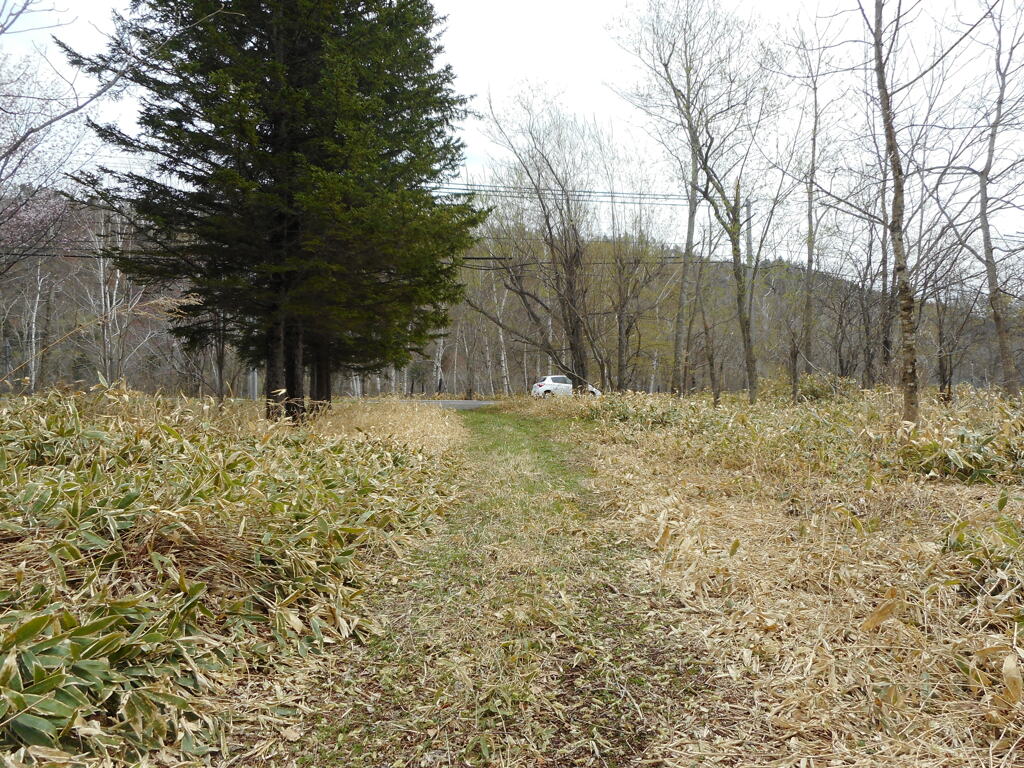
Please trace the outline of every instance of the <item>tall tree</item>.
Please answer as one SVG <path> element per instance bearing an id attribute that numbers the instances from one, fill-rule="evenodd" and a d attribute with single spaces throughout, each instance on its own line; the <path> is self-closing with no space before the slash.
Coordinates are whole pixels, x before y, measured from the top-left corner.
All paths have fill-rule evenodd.
<path id="1" fill-rule="evenodd" d="M 585 261 L 589 236 L 595 214 L 592 204 L 577 193 L 593 180 L 593 158 L 604 152 L 604 140 L 594 123 L 570 115 L 549 104 L 537 103 L 527 95 L 518 100 L 515 117 L 499 117 L 492 104 L 491 119 L 495 141 L 513 158 L 506 172 L 514 185 L 529 190 L 529 197 L 505 226 L 538 231 L 543 261 L 547 267 L 541 275 L 544 296 L 531 285 L 531 271 L 524 267 L 537 263 L 538 257 L 531 243 L 517 249 L 516 257 L 503 262 L 507 287 L 518 297 L 530 318 L 538 346 L 555 366 L 570 378 L 575 389 L 584 389 L 588 383 L 588 342 L 593 336 L 587 310 L 589 285 Z M 555 318 L 564 343 L 556 335 Z"/>
<path id="2" fill-rule="evenodd" d="M 822 94 L 827 76 L 835 66 L 829 57 L 831 46 L 827 40 L 828 30 L 816 27 L 809 33 L 803 29 L 798 30 L 793 46 L 797 68 L 794 78 L 804 92 L 803 116 L 809 124 L 805 130 L 806 156 L 803 178 L 806 197 L 806 264 L 804 277 L 799 338 L 799 355 L 802 359 L 803 374 L 811 374 L 814 370 L 814 347 L 815 331 L 814 290 L 816 278 L 816 256 L 819 245 L 818 237 L 823 211 L 816 196 L 822 153 L 823 123 L 828 105 Z M 799 371 L 794 364 L 792 373 L 795 378 Z M 794 378 L 793 387 L 798 386 Z"/>
<path id="3" fill-rule="evenodd" d="M 73 63 L 95 74 L 117 72 L 142 91 L 138 136 L 113 125 L 94 126 L 102 139 L 126 152 L 154 158 L 152 173 L 107 170 L 81 180 L 111 205 L 134 216 L 141 231 L 140 246 L 119 265 L 135 278 L 157 284 L 185 283 L 188 298 L 177 331 L 195 339 L 228 332 L 251 361 L 263 361 L 269 412 L 302 415 L 306 363 L 313 362 L 314 400 L 329 399 L 330 371 L 340 366 L 366 371 L 402 362 L 446 324 L 447 307 L 458 298 L 458 255 L 472 244 L 470 231 L 482 218 L 470 200 L 441 196 L 435 191 L 460 165 L 463 145 L 454 136 L 454 125 L 464 114 L 465 100 L 454 92 L 452 71 L 435 63 L 441 49 L 434 30 L 439 21 L 429 0 L 132 0 L 129 16 L 115 16 L 117 32 L 104 53 L 90 57 L 67 51 Z"/>
<path id="4" fill-rule="evenodd" d="M 1020 376 L 1014 360 L 1010 331 L 1011 301 L 1005 290 L 998 250 L 996 218 L 1006 209 L 1016 207 L 1015 198 L 1020 194 L 1024 157 L 1010 148 L 1018 141 L 1024 124 L 1024 24 L 1024 3 L 1000 1 L 986 4 L 988 39 L 984 41 L 989 53 L 989 71 L 981 84 L 984 90 L 975 109 L 976 114 L 978 155 L 972 163 L 954 168 L 954 176 L 967 176 L 976 181 L 976 195 L 967 200 L 963 207 L 976 209 L 976 216 L 966 220 L 948 213 L 946 217 L 961 246 L 979 261 L 984 273 L 990 318 L 994 329 L 1000 369 L 1000 384 L 1009 394 L 1017 394 L 1021 387 Z"/>
<path id="5" fill-rule="evenodd" d="M 761 218 L 762 232 L 754 252 L 749 199 L 766 174 L 757 171 L 753 164 L 764 156 L 758 141 L 777 112 L 770 50 L 757 36 L 753 23 L 746 23 L 708 0 L 650 0 L 647 16 L 636 26 L 632 49 L 645 69 L 647 84 L 631 100 L 662 124 L 659 128 L 666 137 L 661 143 L 681 147 L 672 152 L 688 188 L 692 188 L 692 163 L 695 159 L 700 176 L 700 195 L 728 239 L 746 383 L 750 402 L 757 400 L 758 370 L 751 315 L 752 291 L 758 256 L 780 200 L 781 188 L 767 194 L 768 208 Z M 745 229 L 748 243 L 746 258 L 742 252 Z"/>
<path id="6" fill-rule="evenodd" d="M 682 396 L 687 390 L 686 378 L 689 366 L 689 341 L 694 312 L 693 307 L 688 307 L 687 296 L 687 279 L 690 264 L 694 261 L 694 252 L 698 198 L 699 166 L 696 153 L 690 149 L 690 174 L 687 189 L 687 204 L 686 237 L 680 272 L 678 300 L 675 321 L 673 343 L 673 360 L 670 387 L 673 393 Z"/>
<path id="7" fill-rule="evenodd" d="M 967 38 L 980 23 L 980 18 L 949 45 L 938 44 L 934 58 L 899 84 L 894 84 L 894 70 L 898 65 L 897 50 L 911 11 L 897 4 L 895 14 L 886 18 L 886 0 L 875 0 L 870 14 L 862 1 L 857 1 L 866 30 L 877 97 L 878 111 L 884 134 L 886 158 L 892 175 L 892 188 L 887 225 L 893 254 L 895 292 L 899 310 L 900 342 L 900 381 L 903 394 L 903 421 L 915 423 L 919 420 L 919 382 L 916 340 L 917 332 L 916 300 L 909 273 L 906 236 L 906 151 L 900 142 L 899 107 L 895 100 L 938 68 Z"/>

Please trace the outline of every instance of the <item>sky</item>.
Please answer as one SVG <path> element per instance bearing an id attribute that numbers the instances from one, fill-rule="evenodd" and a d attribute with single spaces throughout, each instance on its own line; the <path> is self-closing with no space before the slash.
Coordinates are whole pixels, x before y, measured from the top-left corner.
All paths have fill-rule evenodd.
<path id="1" fill-rule="evenodd" d="M 639 78 L 632 58 L 613 39 L 626 11 L 624 0 L 522 0 L 513 3 L 502 0 L 436 0 L 435 6 L 440 14 L 447 16 L 443 38 L 445 57 L 456 73 L 458 90 L 472 97 L 475 110 L 485 113 L 491 100 L 499 111 L 518 93 L 543 91 L 571 111 L 614 126 L 617 134 L 642 134 L 632 109 L 617 93 Z M 472 172 L 485 164 L 493 150 L 478 120 L 471 120 L 464 126 L 468 166 Z"/>
<path id="2" fill-rule="evenodd" d="M 653 165 L 661 161 L 656 148 L 648 138 L 634 109 L 618 93 L 629 88 L 639 77 L 631 57 L 615 42 L 624 22 L 643 4 L 640 0 L 434 0 L 438 14 L 447 17 L 443 29 L 444 61 L 454 68 L 458 92 L 472 97 L 471 109 L 485 114 L 491 99 L 499 111 L 519 92 L 544 92 L 570 111 L 593 119 Z M 88 51 L 100 49 L 113 8 L 125 8 L 128 0 L 44 0 L 44 5 L 55 9 L 33 18 L 32 27 L 61 26 L 18 34 L 6 44 L 14 50 L 28 51 L 35 47 L 47 49 L 50 35 L 55 35 L 79 50 Z M 499 153 L 486 136 L 481 119 L 469 119 L 460 129 L 466 148 L 466 178 L 480 180 L 494 155 Z M 104 116 L 129 125 L 134 105 L 130 99 L 105 107 Z M 776 20 L 795 13 L 803 0 L 776 0 L 771 5 Z M 734 0 L 740 10 L 764 12 L 767 4 L 756 0 Z M 50 57 L 59 66 L 58 57 Z"/>

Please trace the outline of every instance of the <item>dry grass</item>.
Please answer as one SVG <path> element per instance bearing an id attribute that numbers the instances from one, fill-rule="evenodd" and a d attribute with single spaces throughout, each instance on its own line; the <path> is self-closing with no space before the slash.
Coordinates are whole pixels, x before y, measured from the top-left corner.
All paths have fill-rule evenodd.
<path id="1" fill-rule="evenodd" d="M 219 411 L 210 403 L 148 398 L 115 390 L 8 401 L 1 406 L 0 679 L 2 749 L 15 748 L 31 729 L 8 727 L 22 713 L 58 719 L 46 689 L 61 668 L 56 692 L 74 688 L 87 698 L 57 745 L 124 765 L 130 752 L 159 764 L 185 760 L 230 766 L 642 766 L 1024 766 L 1022 687 L 1024 537 L 1018 496 L 1024 477 L 1021 406 L 987 393 L 963 392 L 955 408 L 928 402 L 926 423 L 912 432 L 896 421 L 894 396 L 830 387 L 812 387 L 798 407 L 770 397 L 753 408 L 731 397 L 717 410 L 706 400 L 633 395 L 505 404 L 504 413 L 456 415 L 429 405 L 344 402 L 305 428 L 269 425 L 246 403 Z M 70 764 L 49 746 L 35 745 L 7 762 Z M 108 664 L 77 669 L 49 653 L 56 647 Z"/>
<path id="2" fill-rule="evenodd" d="M 466 430 L 457 414 L 427 402 L 397 400 L 393 398 L 382 398 L 376 401 L 349 399 L 335 401 L 331 409 L 317 420 L 317 428 L 323 432 L 353 435 L 367 435 L 389 439 L 411 446 L 435 456 L 449 455 L 465 442 Z"/>
<path id="3" fill-rule="evenodd" d="M 627 529 L 650 544 L 650 555 L 634 566 L 676 599 L 677 609 L 661 618 L 667 635 L 682 635 L 697 645 L 705 661 L 706 682 L 670 735 L 648 752 L 651 763 L 678 766 L 701 764 L 776 766 L 1004 766 L 1024 764 L 1020 670 L 1024 656 L 1024 538 L 1016 492 L 1023 478 L 1017 446 L 1022 438 L 1019 404 L 1003 402 L 991 394 L 965 392 L 956 408 L 929 403 L 926 426 L 912 433 L 894 421 L 892 396 L 872 393 L 795 405 L 770 400 L 752 408 L 732 399 L 717 411 L 701 398 L 684 401 L 641 395 L 612 396 L 597 402 L 559 402 L 519 406 L 595 427 L 578 433 L 589 446 L 607 502 Z"/>
<path id="4" fill-rule="evenodd" d="M 144 396 L 117 388 L 6 399 L 0 406 L 0 744 L 8 764 L 123 764 L 150 759 L 169 762 L 224 759 L 232 742 L 265 738 L 265 719 L 285 723 L 297 710 L 285 698 L 245 696 L 279 675 L 302 676 L 326 647 L 376 630 L 373 617 L 362 612 L 360 594 L 367 560 L 401 549 L 451 503 L 459 425 L 440 412 L 395 405 L 366 417 L 347 407 L 300 428 L 262 421 L 254 403 L 232 403 L 221 409 L 211 402 Z M 382 430 L 382 418 L 401 427 Z"/>
<path id="5" fill-rule="evenodd" d="M 629 580 L 626 564 L 642 556 L 641 549 L 628 544 L 593 504 L 587 467 L 579 455 L 551 439 L 552 425 L 499 413 L 472 413 L 462 416 L 472 429 L 466 459 L 466 498 L 435 533 L 379 572 L 372 600 L 384 631 L 364 644 L 340 648 L 336 668 L 322 672 L 320 688 L 332 690 L 330 699 L 310 713 L 292 754 L 267 754 L 264 765 L 350 768 L 472 766 L 631 766 L 690 693 L 693 661 L 682 644 L 665 637 L 649 617 L 659 602 L 654 585 Z"/>

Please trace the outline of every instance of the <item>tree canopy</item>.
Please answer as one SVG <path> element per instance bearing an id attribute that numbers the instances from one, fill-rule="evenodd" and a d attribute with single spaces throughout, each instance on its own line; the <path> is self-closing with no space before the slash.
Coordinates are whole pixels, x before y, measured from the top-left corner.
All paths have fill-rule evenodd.
<path id="1" fill-rule="evenodd" d="M 131 212 L 141 228 L 143 246 L 122 257 L 121 268 L 148 283 L 184 285 L 187 297 L 175 331 L 200 344 L 223 333 L 253 362 L 265 365 L 267 400 L 286 402 L 293 416 L 303 412 L 305 368 L 310 367 L 313 400 L 330 399 L 330 372 L 341 366 L 367 371 L 403 361 L 446 324 L 448 307 L 460 297 L 459 257 L 472 243 L 472 230 L 484 217 L 470 199 L 441 195 L 436 189 L 458 169 L 464 150 L 453 129 L 465 113 L 465 99 L 454 92 L 452 70 L 437 65 L 439 20 L 429 0 L 134 0 L 105 52 L 91 57 L 67 51 L 75 65 L 106 78 L 118 74 L 142 93 L 137 132 L 111 124 L 94 126 L 102 139 L 120 150 L 157 159 L 150 173 L 107 170 L 81 180 L 110 204 Z"/>

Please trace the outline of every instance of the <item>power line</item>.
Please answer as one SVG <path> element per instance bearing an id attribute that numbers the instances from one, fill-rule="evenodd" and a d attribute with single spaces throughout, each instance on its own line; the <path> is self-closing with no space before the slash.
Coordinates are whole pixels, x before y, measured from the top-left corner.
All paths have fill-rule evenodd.
<path id="1" fill-rule="evenodd" d="M 488 184 L 468 182 L 454 182 L 443 186 L 447 188 L 459 188 L 474 192 L 487 193 L 524 193 L 533 195 L 538 193 L 577 196 L 596 196 L 620 199 L 655 199 L 688 202 L 688 196 L 676 193 L 662 193 L 630 191 L 579 189 L 571 189 L 551 187 L 534 187 Z"/>
<path id="2" fill-rule="evenodd" d="M 495 185 L 461 184 L 449 184 L 438 188 L 438 192 L 460 195 L 478 194 L 485 197 L 514 200 L 533 200 L 540 196 L 566 198 L 573 201 L 609 205 L 624 205 L 633 206 L 642 205 L 677 208 L 688 208 L 690 203 L 686 196 L 661 193 L 623 192 L 588 190 L 575 190 L 548 188 L 502 187 Z"/>
<path id="3" fill-rule="evenodd" d="M 678 208 L 689 208 L 690 200 L 686 194 L 652 192 L 601 190 L 500 185 L 465 182 L 454 182 L 438 186 L 435 191 L 442 194 L 463 195 L 478 194 L 486 199 L 535 201 L 539 198 L 562 198 L 574 202 L 616 206 L 640 206 Z M 768 203 L 774 206 L 785 206 L 791 204 L 787 199 L 759 198 L 748 198 L 752 204 Z M 699 194 L 693 204 L 702 208 L 710 203 Z"/>

